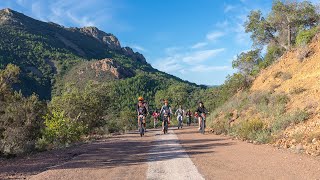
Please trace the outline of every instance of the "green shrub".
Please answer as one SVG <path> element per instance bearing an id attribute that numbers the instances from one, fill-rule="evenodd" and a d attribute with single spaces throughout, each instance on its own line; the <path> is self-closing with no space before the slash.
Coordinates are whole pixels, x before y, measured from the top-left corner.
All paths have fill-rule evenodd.
<path id="1" fill-rule="evenodd" d="M 257 131 L 254 135 L 253 139 L 259 143 L 266 144 L 264 143 L 268 143 L 272 140 L 271 133 L 269 130 L 264 129 L 264 130 Z"/>
<path id="2" fill-rule="evenodd" d="M 264 69 L 269 66 L 280 57 L 282 56 L 285 51 L 285 49 L 281 47 L 276 45 L 270 44 L 269 46 L 268 44 L 266 55 L 265 53 L 264 60 L 260 62 L 259 67 L 260 69 Z"/>
<path id="3" fill-rule="evenodd" d="M 316 27 L 306 30 L 302 30 L 297 34 L 296 39 L 296 45 L 301 46 L 308 44 L 317 33 L 320 30 Z"/>
<path id="4" fill-rule="evenodd" d="M 77 120 L 79 119 L 72 119 L 66 116 L 65 112 L 64 111 L 58 112 L 60 111 L 54 111 L 50 114 L 46 114 L 48 115 L 44 116 L 45 122 L 44 121 L 45 127 L 43 131 L 43 137 L 38 142 L 38 146 L 43 147 L 45 143 L 45 141 L 48 145 L 59 146 L 64 146 L 69 144 L 75 142 L 79 141 L 82 135 L 84 135 L 87 130 L 87 127 L 82 124 L 82 123 Z"/>
<path id="5" fill-rule="evenodd" d="M 277 94 L 273 96 L 271 96 L 271 102 L 274 104 L 272 105 L 279 104 L 286 104 L 288 103 L 290 99 L 286 94 L 282 93 L 281 94 Z"/>
<path id="6" fill-rule="evenodd" d="M 17 66 L 10 64 L 4 70 L 0 70 L 0 154 L 9 155 L 13 155 L 25 153 L 34 150 L 35 146 L 35 141 L 41 136 L 40 131 L 42 127 L 43 120 L 42 116 L 46 113 L 46 104 L 40 101 L 38 96 L 34 94 L 28 97 L 24 97 L 21 92 L 16 92 L 12 89 L 12 85 L 18 81 L 20 70 Z"/>
<path id="7" fill-rule="evenodd" d="M 264 123 L 259 119 L 252 119 L 254 120 L 249 120 L 241 122 L 236 129 L 236 135 L 243 139 L 251 139 L 251 140 L 255 139 L 256 133 L 257 133 L 263 130 L 264 126 Z"/>
<path id="8" fill-rule="evenodd" d="M 270 101 L 270 97 L 271 95 L 270 93 L 260 92 L 256 92 L 252 94 L 249 97 L 250 103 L 255 105 L 259 104 L 268 105 Z"/>
<path id="9" fill-rule="evenodd" d="M 292 124 L 297 124 L 302 122 L 308 119 L 309 118 L 309 114 L 306 111 L 298 110 L 297 111 L 291 114 L 285 114 L 276 118 L 272 126 L 273 132 L 278 132 L 285 129 Z"/>
<path id="10" fill-rule="evenodd" d="M 209 123 L 210 129 L 211 127 L 215 135 L 216 134 L 218 135 L 223 134 L 227 134 L 229 130 L 229 125 L 227 120 L 223 120 L 225 121 L 215 121 L 210 124 Z"/>

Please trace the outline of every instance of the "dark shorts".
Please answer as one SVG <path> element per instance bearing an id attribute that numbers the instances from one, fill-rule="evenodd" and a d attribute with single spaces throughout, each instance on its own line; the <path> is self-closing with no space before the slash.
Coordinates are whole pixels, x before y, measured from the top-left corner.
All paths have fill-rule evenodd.
<path id="1" fill-rule="evenodd" d="M 160 117 L 160 121 L 164 121 L 165 119 L 167 122 L 169 117 L 170 119 L 170 115 L 166 116 L 163 115 L 161 119 Z"/>

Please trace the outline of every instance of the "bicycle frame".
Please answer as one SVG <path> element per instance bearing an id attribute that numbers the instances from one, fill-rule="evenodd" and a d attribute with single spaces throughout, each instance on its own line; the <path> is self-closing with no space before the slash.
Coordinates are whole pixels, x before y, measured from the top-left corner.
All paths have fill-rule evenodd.
<path id="1" fill-rule="evenodd" d="M 200 132 L 202 134 L 206 133 L 205 132 L 205 122 L 206 118 L 205 115 L 201 115 L 199 116 L 201 119 Z"/>
<path id="2" fill-rule="evenodd" d="M 142 137 L 143 136 L 145 132 L 144 125 L 143 121 L 144 117 L 143 115 L 139 115 L 139 122 L 140 120 L 139 128 L 140 136 Z"/>
<path id="3" fill-rule="evenodd" d="M 163 116 L 163 121 L 164 125 L 163 123 L 164 127 L 163 126 L 164 129 L 164 134 L 166 134 L 168 130 L 168 116 Z"/>

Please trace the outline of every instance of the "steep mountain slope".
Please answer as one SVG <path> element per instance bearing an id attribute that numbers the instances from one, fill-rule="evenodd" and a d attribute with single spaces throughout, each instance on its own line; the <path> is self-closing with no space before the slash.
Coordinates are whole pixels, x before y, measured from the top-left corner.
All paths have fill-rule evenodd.
<path id="1" fill-rule="evenodd" d="M 272 91 L 276 93 L 284 93 L 288 96 L 290 100 L 286 106 L 286 111 L 293 111 L 297 109 L 304 110 L 309 114 L 309 118 L 305 123 L 289 126 L 285 131 L 282 138 L 276 142 L 279 145 L 286 147 L 295 147 L 301 143 L 309 154 L 320 154 L 320 103 L 319 105 L 320 99 L 320 34 L 319 33 L 308 46 L 303 48 L 299 48 L 293 51 L 287 53 L 278 60 L 280 61 L 260 74 L 260 76 L 255 80 L 251 89 L 251 92 Z"/>
<path id="2" fill-rule="evenodd" d="M 100 81 L 105 81 L 131 77 L 141 72 L 156 73 L 160 75 L 179 82 L 184 82 L 180 79 L 175 77 L 161 72 L 155 69 L 148 64 L 142 54 L 135 52 L 129 47 L 121 47 L 119 40 L 112 34 L 101 31 L 95 27 L 73 28 L 66 28 L 57 24 L 42 22 L 31 18 L 10 9 L 4 9 L 0 11 L 0 68 L 3 68 L 6 64 L 11 63 L 18 65 L 22 71 L 21 78 L 21 83 L 17 85 L 16 89 L 21 89 L 24 94 L 28 95 L 36 92 L 43 99 L 50 99 L 51 95 L 52 87 L 55 83 L 61 84 L 60 80 L 66 80 L 77 79 L 74 75 L 81 79 L 81 76 L 85 76 L 87 80 L 95 80 L 97 76 L 86 75 L 97 73 L 97 71 L 105 74 L 99 77 Z M 104 61 L 100 62 L 96 62 L 97 67 L 91 68 L 86 67 L 95 65 L 88 65 L 87 61 L 92 60 L 106 59 L 109 58 L 109 64 Z M 81 74 L 68 71 L 73 68 L 84 73 Z M 106 69 L 103 66 L 99 71 L 101 65 L 106 65 L 110 67 Z M 115 71 L 118 75 L 114 75 Z"/>
<path id="3" fill-rule="evenodd" d="M 279 147 L 290 148 L 297 152 L 305 151 L 307 154 L 320 155 L 320 105 L 319 107 L 320 98 L 319 94 L 320 88 L 320 34 L 318 33 L 313 39 L 311 43 L 303 47 L 299 47 L 287 52 L 272 65 L 262 71 L 254 81 L 249 91 L 243 92 L 239 92 L 215 112 L 210 118 L 214 120 L 211 124 L 212 130 L 217 134 L 226 133 L 251 142 L 260 143 L 271 143 Z"/>

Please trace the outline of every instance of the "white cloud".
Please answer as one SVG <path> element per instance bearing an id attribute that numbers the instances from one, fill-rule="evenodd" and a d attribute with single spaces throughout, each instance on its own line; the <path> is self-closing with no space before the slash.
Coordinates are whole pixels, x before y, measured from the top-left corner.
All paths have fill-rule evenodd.
<path id="1" fill-rule="evenodd" d="M 221 49 L 215 49 L 207 50 L 197 51 L 186 53 L 178 53 L 172 54 L 166 57 L 157 59 L 154 62 L 153 66 L 162 71 L 169 73 L 175 72 L 179 72 L 182 74 L 186 73 L 188 70 L 193 68 L 194 64 L 197 64 L 207 60 L 211 58 L 213 58 L 226 49 L 223 48 L 219 48 Z"/>
<path id="2" fill-rule="evenodd" d="M 214 25 L 219 28 L 224 29 L 228 27 L 230 23 L 228 20 L 225 20 L 221 22 L 218 22 Z"/>
<path id="3" fill-rule="evenodd" d="M 183 67 L 181 63 L 179 63 L 181 57 L 180 55 L 176 55 L 174 56 L 170 56 L 165 58 L 161 58 L 157 60 L 153 66 L 162 71 L 169 73 L 177 71 L 179 71 L 183 70 Z"/>
<path id="4" fill-rule="evenodd" d="M 165 48 L 165 53 L 169 55 L 175 54 L 180 50 L 184 48 L 182 47 L 175 46 L 171 47 Z"/>
<path id="5" fill-rule="evenodd" d="M 202 62 L 209 59 L 210 58 L 212 58 L 216 56 L 220 53 L 226 50 L 223 48 L 219 48 L 221 49 L 214 49 L 208 50 L 196 51 L 190 54 L 188 54 L 182 58 L 183 61 L 187 63 L 192 64 L 198 62 Z"/>
<path id="6" fill-rule="evenodd" d="M 42 6 L 43 7 L 40 1 L 36 1 L 38 2 L 35 2 L 31 4 L 31 8 L 32 14 L 41 20 L 44 21 L 46 20 L 46 18 L 42 16 L 42 8 L 43 10 Z"/>
<path id="7" fill-rule="evenodd" d="M 30 9 L 29 15 L 43 21 L 50 21 L 66 26 L 96 26 L 98 25 L 103 26 L 103 29 L 128 29 L 128 27 L 123 26 L 119 22 L 115 23 L 111 23 L 116 20 L 112 18 L 119 8 L 117 3 L 112 2 L 115 0 L 107 0 L 109 1 L 101 0 L 84 0 L 80 1 L 76 0 L 57 0 L 53 1 L 33 0 L 15 0 L 15 3 L 25 9 Z M 99 4 L 99 6 L 95 5 Z"/>
<path id="8" fill-rule="evenodd" d="M 208 40 L 213 41 L 217 40 L 219 38 L 224 36 L 226 34 L 223 32 L 215 31 L 217 32 L 212 32 L 207 34 L 206 37 Z"/>
<path id="9" fill-rule="evenodd" d="M 92 20 L 90 20 L 90 18 L 86 16 L 80 17 L 77 16 L 68 11 L 67 11 L 66 15 L 68 16 L 73 23 L 78 25 L 81 26 L 95 26 L 95 22 Z"/>
<path id="10" fill-rule="evenodd" d="M 144 47 L 137 45 L 133 45 L 129 46 L 136 50 L 138 51 L 147 52 L 147 51 Z"/>
<path id="11" fill-rule="evenodd" d="M 16 0 L 16 3 L 21 6 L 24 6 L 26 2 L 26 0 Z"/>
<path id="12" fill-rule="evenodd" d="M 217 71 L 221 71 L 232 70 L 232 67 L 228 66 L 212 66 L 202 65 L 198 65 L 190 69 L 190 71 L 195 72 L 204 72 Z"/>
<path id="13" fill-rule="evenodd" d="M 236 6 L 230 5 L 225 5 L 224 9 L 224 13 L 228 13 L 229 12 L 236 8 Z"/>
<path id="14" fill-rule="evenodd" d="M 244 25 L 243 25 L 246 19 L 246 16 L 244 15 L 240 15 L 237 17 L 239 20 L 239 22 L 235 24 L 235 27 L 233 31 L 236 33 L 235 39 L 237 43 L 245 44 L 249 44 L 251 42 L 250 40 L 250 36 L 249 34 L 245 32 L 245 28 Z"/>
<path id="15" fill-rule="evenodd" d="M 196 49 L 204 47 L 208 45 L 208 43 L 206 42 L 200 42 L 195 44 L 190 48 L 195 49 Z"/>

